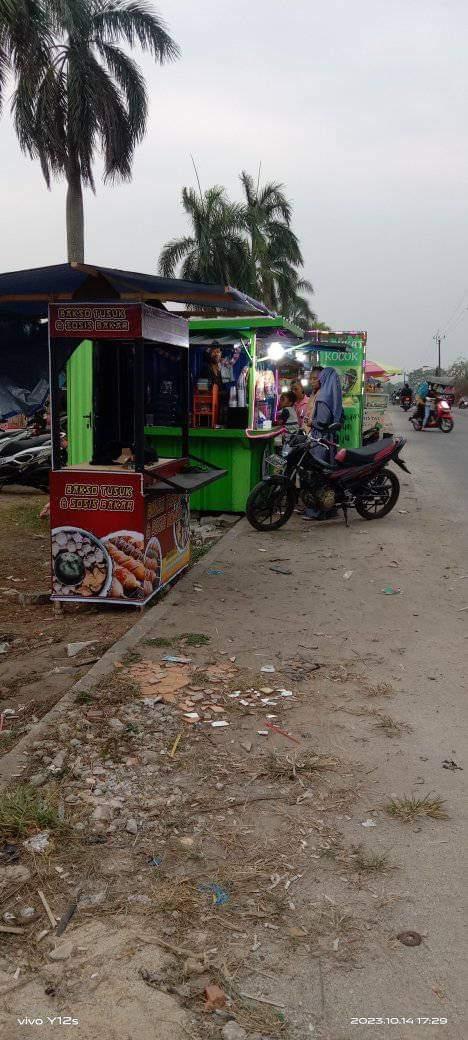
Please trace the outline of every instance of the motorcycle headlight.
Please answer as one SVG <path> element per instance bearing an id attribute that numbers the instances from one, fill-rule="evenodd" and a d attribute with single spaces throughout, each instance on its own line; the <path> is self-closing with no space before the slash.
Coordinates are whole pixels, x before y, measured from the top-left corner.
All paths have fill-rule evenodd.
<path id="1" fill-rule="evenodd" d="M 447 402 L 443 401 L 441 401 L 440 404 L 443 409 L 448 410 L 449 410 L 449 406 Z"/>

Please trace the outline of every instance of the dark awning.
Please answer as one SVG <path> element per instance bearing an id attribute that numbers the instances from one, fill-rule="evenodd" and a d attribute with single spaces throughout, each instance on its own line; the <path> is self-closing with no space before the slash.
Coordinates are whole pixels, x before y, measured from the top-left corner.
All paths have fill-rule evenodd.
<path id="1" fill-rule="evenodd" d="M 174 302 L 207 307 L 243 314 L 269 314 L 268 309 L 261 303 L 232 287 L 191 282 L 183 280 L 162 278 L 157 276 L 87 264 L 66 263 L 50 266 L 0 274 L 0 317 L 41 318 L 47 317 L 48 302 L 64 302 L 76 299 L 91 299 L 102 300 L 115 298 L 159 304 Z"/>

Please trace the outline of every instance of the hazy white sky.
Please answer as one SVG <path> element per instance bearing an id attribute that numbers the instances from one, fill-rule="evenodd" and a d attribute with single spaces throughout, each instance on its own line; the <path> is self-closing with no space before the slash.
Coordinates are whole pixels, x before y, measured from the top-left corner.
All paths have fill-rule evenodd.
<path id="1" fill-rule="evenodd" d="M 157 68 L 142 60 L 151 93 L 151 117 L 146 140 L 137 152 L 132 185 L 106 187 L 99 181 L 96 197 L 86 196 L 86 260 L 140 271 L 156 271 L 158 254 L 164 241 L 187 230 L 180 204 L 180 187 L 193 182 L 190 152 L 196 157 L 203 188 L 219 182 L 236 195 L 241 168 L 255 173 L 261 160 L 264 177 L 284 182 L 295 207 L 295 225 L 306 259 L 306 273 L 315 286 L 314 306 L 321 318 L 337 329 L 368 329 L 370 358 L 413 366 L 435 360 L 434 331 L 445 326 L 462 298 L 468 309 L 468 8 L 465 0 L 235 0 L 158 0 L 157 7 L 183 51 L 176 65 Z M 6 106 L 0 126 L 0 271 L 50 264 L 65 260 L 64 185 L 57 182 L 49 194 L 37 165 L 20 154 Z M 468 310 L 461 310 L 461 321 L 453 320 L 444 344 L 445 359 L 468 353 Z"/>

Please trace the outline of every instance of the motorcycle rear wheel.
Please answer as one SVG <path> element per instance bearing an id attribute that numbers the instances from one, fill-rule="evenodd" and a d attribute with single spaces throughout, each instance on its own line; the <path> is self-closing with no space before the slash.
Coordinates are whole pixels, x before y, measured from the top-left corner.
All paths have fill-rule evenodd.
<path id="1" fill-rule="evenodd" d="M 400 490 L 400 483 L 395 473 L 389 469 L 384 469 L 381 473 L 370 479 L 367 484 L 368 492 L 364 497 L 356 498 L 355 505 L 356 510 L 360 516 L 367 520 L 372 520 L 381 518 L 391 512 L 399 498 Z"/>
<path id="2" fill-rule="evenodd" d="M 255 486 L 248 497 L 246 505 L 246 515 L 249 522 L 257 531 L 271 531 L 279 529 L 288 521 L 292 514 L 296 503 L 296 493 L 293 485 L 283 478 L 273 478 L 267 481 L 263 481 Z"/>
<path id="3" fill-rule="evenodd" d="M 440 421 L 440 428 L 442 432 L 447 433 L 452 431 L 454 424 L 452 419 L 442 418 Z"/>

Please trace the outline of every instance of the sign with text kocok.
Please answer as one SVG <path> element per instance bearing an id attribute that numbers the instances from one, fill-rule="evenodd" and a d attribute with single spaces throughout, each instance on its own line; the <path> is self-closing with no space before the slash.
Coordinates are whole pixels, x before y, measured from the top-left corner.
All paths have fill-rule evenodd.
<path id="1" fill-rule="evenodd" d="M 190 562 L 190 513 L 188 496 L 175 493 L 143 492 L 143 475 L 133 473 L 94 473 L 67 470 L 51 473 L 51 543 L 53 600 L 99 602 L 108 601 L 129 605 L 142 606 Z"/>
<path id="2" fill-rule="evenodd" d="M 342 389 L 345 422 L 339 436 L 340 446 L 354 448 L 361 446 L 362 440 L 363 397 L 364 391 L 364 371 L 366 352 L 366 334 L 347 334 L 339 345 L 343 349 L 320 349 L 320 364 L 324 367 L 331 367 L 335 369 L 339 377 Z"/>

